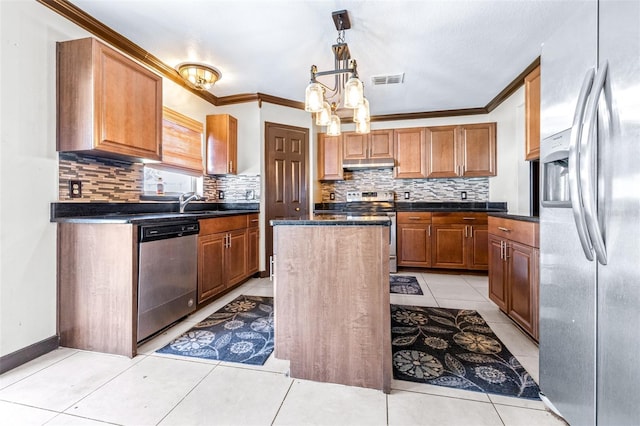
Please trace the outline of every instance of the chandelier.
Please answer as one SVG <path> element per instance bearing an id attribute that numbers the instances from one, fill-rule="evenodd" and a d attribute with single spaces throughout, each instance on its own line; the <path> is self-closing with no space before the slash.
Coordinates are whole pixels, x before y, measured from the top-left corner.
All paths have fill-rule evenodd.
<path id="1" fill-rule="evenodd" d="M 190 85 L 199 90 L 208 90 L 221 78 L 221 74 L 217 69 L 203 64 L 193 63 L 184 63 L 177 67 L 179 73 Z"/>
<path id="2" fill-rule="evenodd" d="M 350 29 L 351 25 L 347 10 L 331 12 L 338 34 L 336 44 L 332 45 L 334 56 L 334 69 L 327 71 L 318 71 L 316 65 L 312 65 L 310 82 L 305 91 L 305 110 L 315 114 L 315 124 L 327 127 L 326 134 L 330 136 L 337 136 L 341 134 L 341 120 L 336 111 L 340 104 L 346 108 L 353 109 L 353 120 L 356 124 L 356 133 L 369 133 L 370 125 L 369 101 L 364 97 L 364 86 L 358 77 L 356 60 L 351 58 L 350 52 L 345 39 L 345 30 Z M 317 80 L 317 77 L 334 75 L 333 88 Z"/>

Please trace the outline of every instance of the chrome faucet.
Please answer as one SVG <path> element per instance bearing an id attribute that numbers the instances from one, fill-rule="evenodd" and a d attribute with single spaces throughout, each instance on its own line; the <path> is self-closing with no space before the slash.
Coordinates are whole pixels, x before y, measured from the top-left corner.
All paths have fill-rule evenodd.
<path id="1" fill-rule="evenodd" d="M 189 193 L 184 193 L 180 195 L 179 200 L 179 211 L 180 213 L 184 213 L 185 208 L 188 203 L 194 200 L 202 200 L 202 196 L 201 198 L 197 193 L 193 192 L 187 192 Z"/>

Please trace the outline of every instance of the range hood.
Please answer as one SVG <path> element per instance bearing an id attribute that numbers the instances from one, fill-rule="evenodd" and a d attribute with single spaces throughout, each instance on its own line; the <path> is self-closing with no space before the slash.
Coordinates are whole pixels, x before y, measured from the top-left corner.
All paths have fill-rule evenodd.
<path id="1" fill-rule="evenodd" d="M 344 159 L 342 165 L 345 170 L 377 169 L 386 169 L 394 167 L 394 159 L 388 158 L 373 158 L 369 159 L 360 159 L 356 160 L 348 159 Z"/>

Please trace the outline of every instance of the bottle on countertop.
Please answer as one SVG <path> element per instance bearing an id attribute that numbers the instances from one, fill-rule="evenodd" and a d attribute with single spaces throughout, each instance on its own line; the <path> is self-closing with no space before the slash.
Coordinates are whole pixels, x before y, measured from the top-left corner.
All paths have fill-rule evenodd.
<path id="1" fill-rule="evenodd" d="M 163 195 L 164 193 L 164 185 L 162 177 L 159 177 L 157 183 L 157 188 L 156 193 L 159 195 Z"/>

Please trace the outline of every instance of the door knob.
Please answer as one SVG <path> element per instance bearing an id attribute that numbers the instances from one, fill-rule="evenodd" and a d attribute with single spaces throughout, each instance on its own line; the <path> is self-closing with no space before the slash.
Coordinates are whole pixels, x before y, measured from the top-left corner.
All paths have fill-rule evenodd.
<path id="1" fill-rule="evenodd" d="M 294 209 L 296 210 L 294 211 L 300 211 L 300 208 L 298 207 Z"/>

